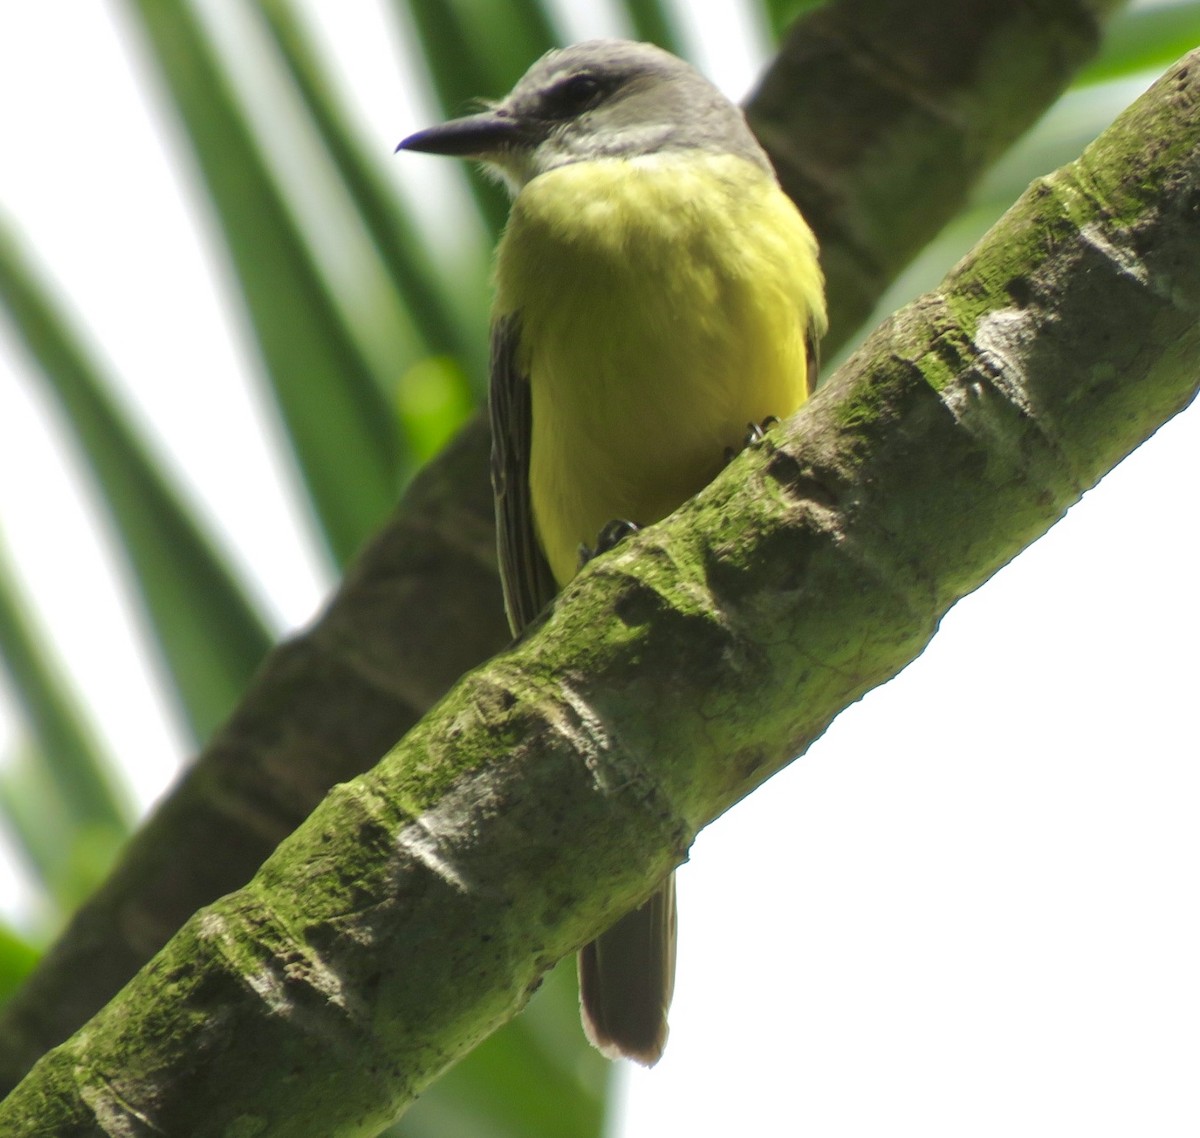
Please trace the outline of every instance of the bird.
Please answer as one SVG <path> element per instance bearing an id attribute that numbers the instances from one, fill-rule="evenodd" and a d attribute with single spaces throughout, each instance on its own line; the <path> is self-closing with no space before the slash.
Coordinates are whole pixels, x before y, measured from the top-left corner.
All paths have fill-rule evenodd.
<path id="1" fill-rule="evenodd" d="M 687 62 L 649 43 L 597 39 L 549 52 L 534 63 L 507 96 L 474 113 L 413 133 L 396 149 L 478 160 L 511 194 L 510 214 L 495 256 L 489 398 L 499 560 L 506 611 L 514 635 L 528 627 L 588 558 L 629 531 L 661 520 L 707 484 L 766 422 L 794 414 L 815 387 L 819 341 L 827 322 L 817 240 L 787 195 L 739 107 Z M 581 1016 L 586 1036 L 604 1055 L 654 1065 L 665 1049 L 676 961 L 676 891 L 672 873 L 652 896 L 579 951 Z"/>

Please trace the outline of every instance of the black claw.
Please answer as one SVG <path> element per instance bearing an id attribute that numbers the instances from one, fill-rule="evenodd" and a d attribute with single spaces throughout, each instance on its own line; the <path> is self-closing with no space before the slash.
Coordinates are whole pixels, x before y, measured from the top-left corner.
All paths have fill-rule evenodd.
<path id="1" fill-rule="evenodd" d="M 582 544 L 579 549 L 579 563 L 581 568 L 595 557 L 613 549 L 625 538 L 638 531 L 639 525 L 624 519 L 613 519 L 604 525 L 598 534 L 594 549 Z"/>
<path id="2" fill-rule="evenodd" d="M 771 427 L 779 422 L 778 417 L 772 415 L 766 417 L 760 424 L 748 423 L 744 437 L 739 447 L 726 447 L 724 451 L 724 460 L 726 465 L 740 452 L 760 442 L 765 436 L 766 431 Z"/>

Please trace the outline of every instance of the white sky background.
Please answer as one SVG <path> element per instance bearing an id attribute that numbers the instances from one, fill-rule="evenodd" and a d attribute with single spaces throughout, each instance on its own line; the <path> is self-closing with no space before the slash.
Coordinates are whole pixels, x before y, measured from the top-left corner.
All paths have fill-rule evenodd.
<path id="1" fill-rule="evenodd" d="M 1200 676 L 1195 495 L 1200 414 L 1184 413 L 1087 496 L 1061 525 L 950 614 L 925 656 L 841 717 L 809 754 L 703 834 L 681 876 L 681 958 L 671 1046 L 656 1070 L 626 1075 L 620 1135 L 792 1134 L 828 1138 L 918 1132 L 924 1135 L 1195 1135 L 1200 1124 L 1194 1074 L 1200 1065 L 1200 928 L 1195 900 L 1200 859 L 1200 773 L 1192 703 Z M 46 263 L 105 355 L 121 385 L 285 630 L 309 618 L 329 583 L 294 507 L 292 473 L 270 456 L 273 427 L 245 367 L 244 337 L 220 294 L 220 277 L 154 109 L 148 108 L 106 5 L 46 0 L 0 7 L 0 207 Z M 75 464 L 19 359 L 0 337 L 0 534 L 108 745 L 128 760 L 130 782 L 143 805 L 166 786 L 183 754 L 126 612 L 125 589 L 109 571 Z M 428 116 L 400 86 L 391 39 L 380 35 L 376 4 L 317 5 L 369 134 L 385 151 Z M 754 39 L 732 28 L 700 60 L 737 97 L 753 75 Z M 616 30 L 599 5 L 561 0 L 577 35 Z M 0 906 L 20 913 L 23 890 L 10 859 L 0 858 Z M 432 161 L 405 155 L 394 170 L 419 192 Z M 0 690 L 0 756 L 15 747 L 19 730 Z M 691 6 L 704 23 L 737 5 Z"/>

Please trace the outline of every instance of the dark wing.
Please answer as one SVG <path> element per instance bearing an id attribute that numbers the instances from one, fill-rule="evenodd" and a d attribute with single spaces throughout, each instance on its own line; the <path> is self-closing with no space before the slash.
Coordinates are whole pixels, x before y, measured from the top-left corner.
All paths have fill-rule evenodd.
<path id="1" fill-rule="evenodd" d="M 531 390 L 528 378 L 520 372 L 517 362 L 519 335 L 517 316 L 511 315 L 497 320 L 492 329 L 489 407 L 492 440 L 491 472 L 496 509 L 500 574 L 507 616 L 514 635 L 523 630 L 559 591 L 536 536 L 529 485 L 529 473 L 532 432 Z"/>
<path id="2" fill-rule="evenodd" d="M 817 389 L 820 364 L 820 338 L 822 330 L 815 319 L 810 318 L 806 332 L 807 358 L 806 383 L 806 394 L 811 397 Z"/>

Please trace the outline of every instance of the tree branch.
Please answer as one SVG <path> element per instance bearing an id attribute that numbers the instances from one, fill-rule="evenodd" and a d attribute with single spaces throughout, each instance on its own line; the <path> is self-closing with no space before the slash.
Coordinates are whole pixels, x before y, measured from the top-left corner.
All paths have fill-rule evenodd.
<path id="1" fill-rule="evenodd" d="M 783 432 L 744 455 L 692 503 L 589 566 L 523 641 L 463 680 L 373 771 L 333 792 L 242 890 L 201 911 L 83 1031 L 44 1058 L 0 1109 L 0 1130 L 69 1134 L 133 1124 L 167 1133 L 373 1134 L 445 1067 L 520 1008 L 544 971 L 651 889 L 683 856 L 697 831 L 805 748 L 840 710 L 918 655 L 947 609 L 1057 521 L 1085 490 L 1195 396 L 1200 380 L 1200 50 L 1173 68 L 1076 162 L 1036 184 L 941 286 L 888 321 Z"/>
<path id="2" fill-rule="evenodd" d="M 973 0 L 969 3 L 896 4 L 893 0 L 846 0 L 821 6 L 795 25 L 746 108 L 751 124 L 771 156 L 786 191 L 799 205 L 820 239 L 836 343 L 860 325 L 901 270 L 960 212 L 980 175 L 1039 118 L 1098 47 L 1105 20 L 1122 5 L 1105 0 L 1012 3 L 1007 0 Z"/>
<path id="3" fill-rule="evenodd" d="M 0 1095 L 10 1088 L 45 1050 L 67 1037 L 113 995 L 198 907 L 242 885 L 333 785 L 368 769 L 462 673 L 504 646 L 507 636 L 495 571 L 486 428 L 478 417 L 414 482 L 393 518 L 361 555 L 316 625 L 272 652 L 236 713 L 131 842 L 109 880 L 83 907 L 0 1017 Z M 753 121 L 782 167 L 784 179 L 821 236 L 833 324 L 827 351 L 845 341 L 899 269 L 956 212 L 969 185 L 1045 108 L 1097 46 L 1100 20 L 1119 5 L 1113 0 L 1046 0 L 1031 12 L 1009 0 L 928 0 L 898 7 L 893 0 L 841 0 L 798 23 L 751 106 Z"/>

